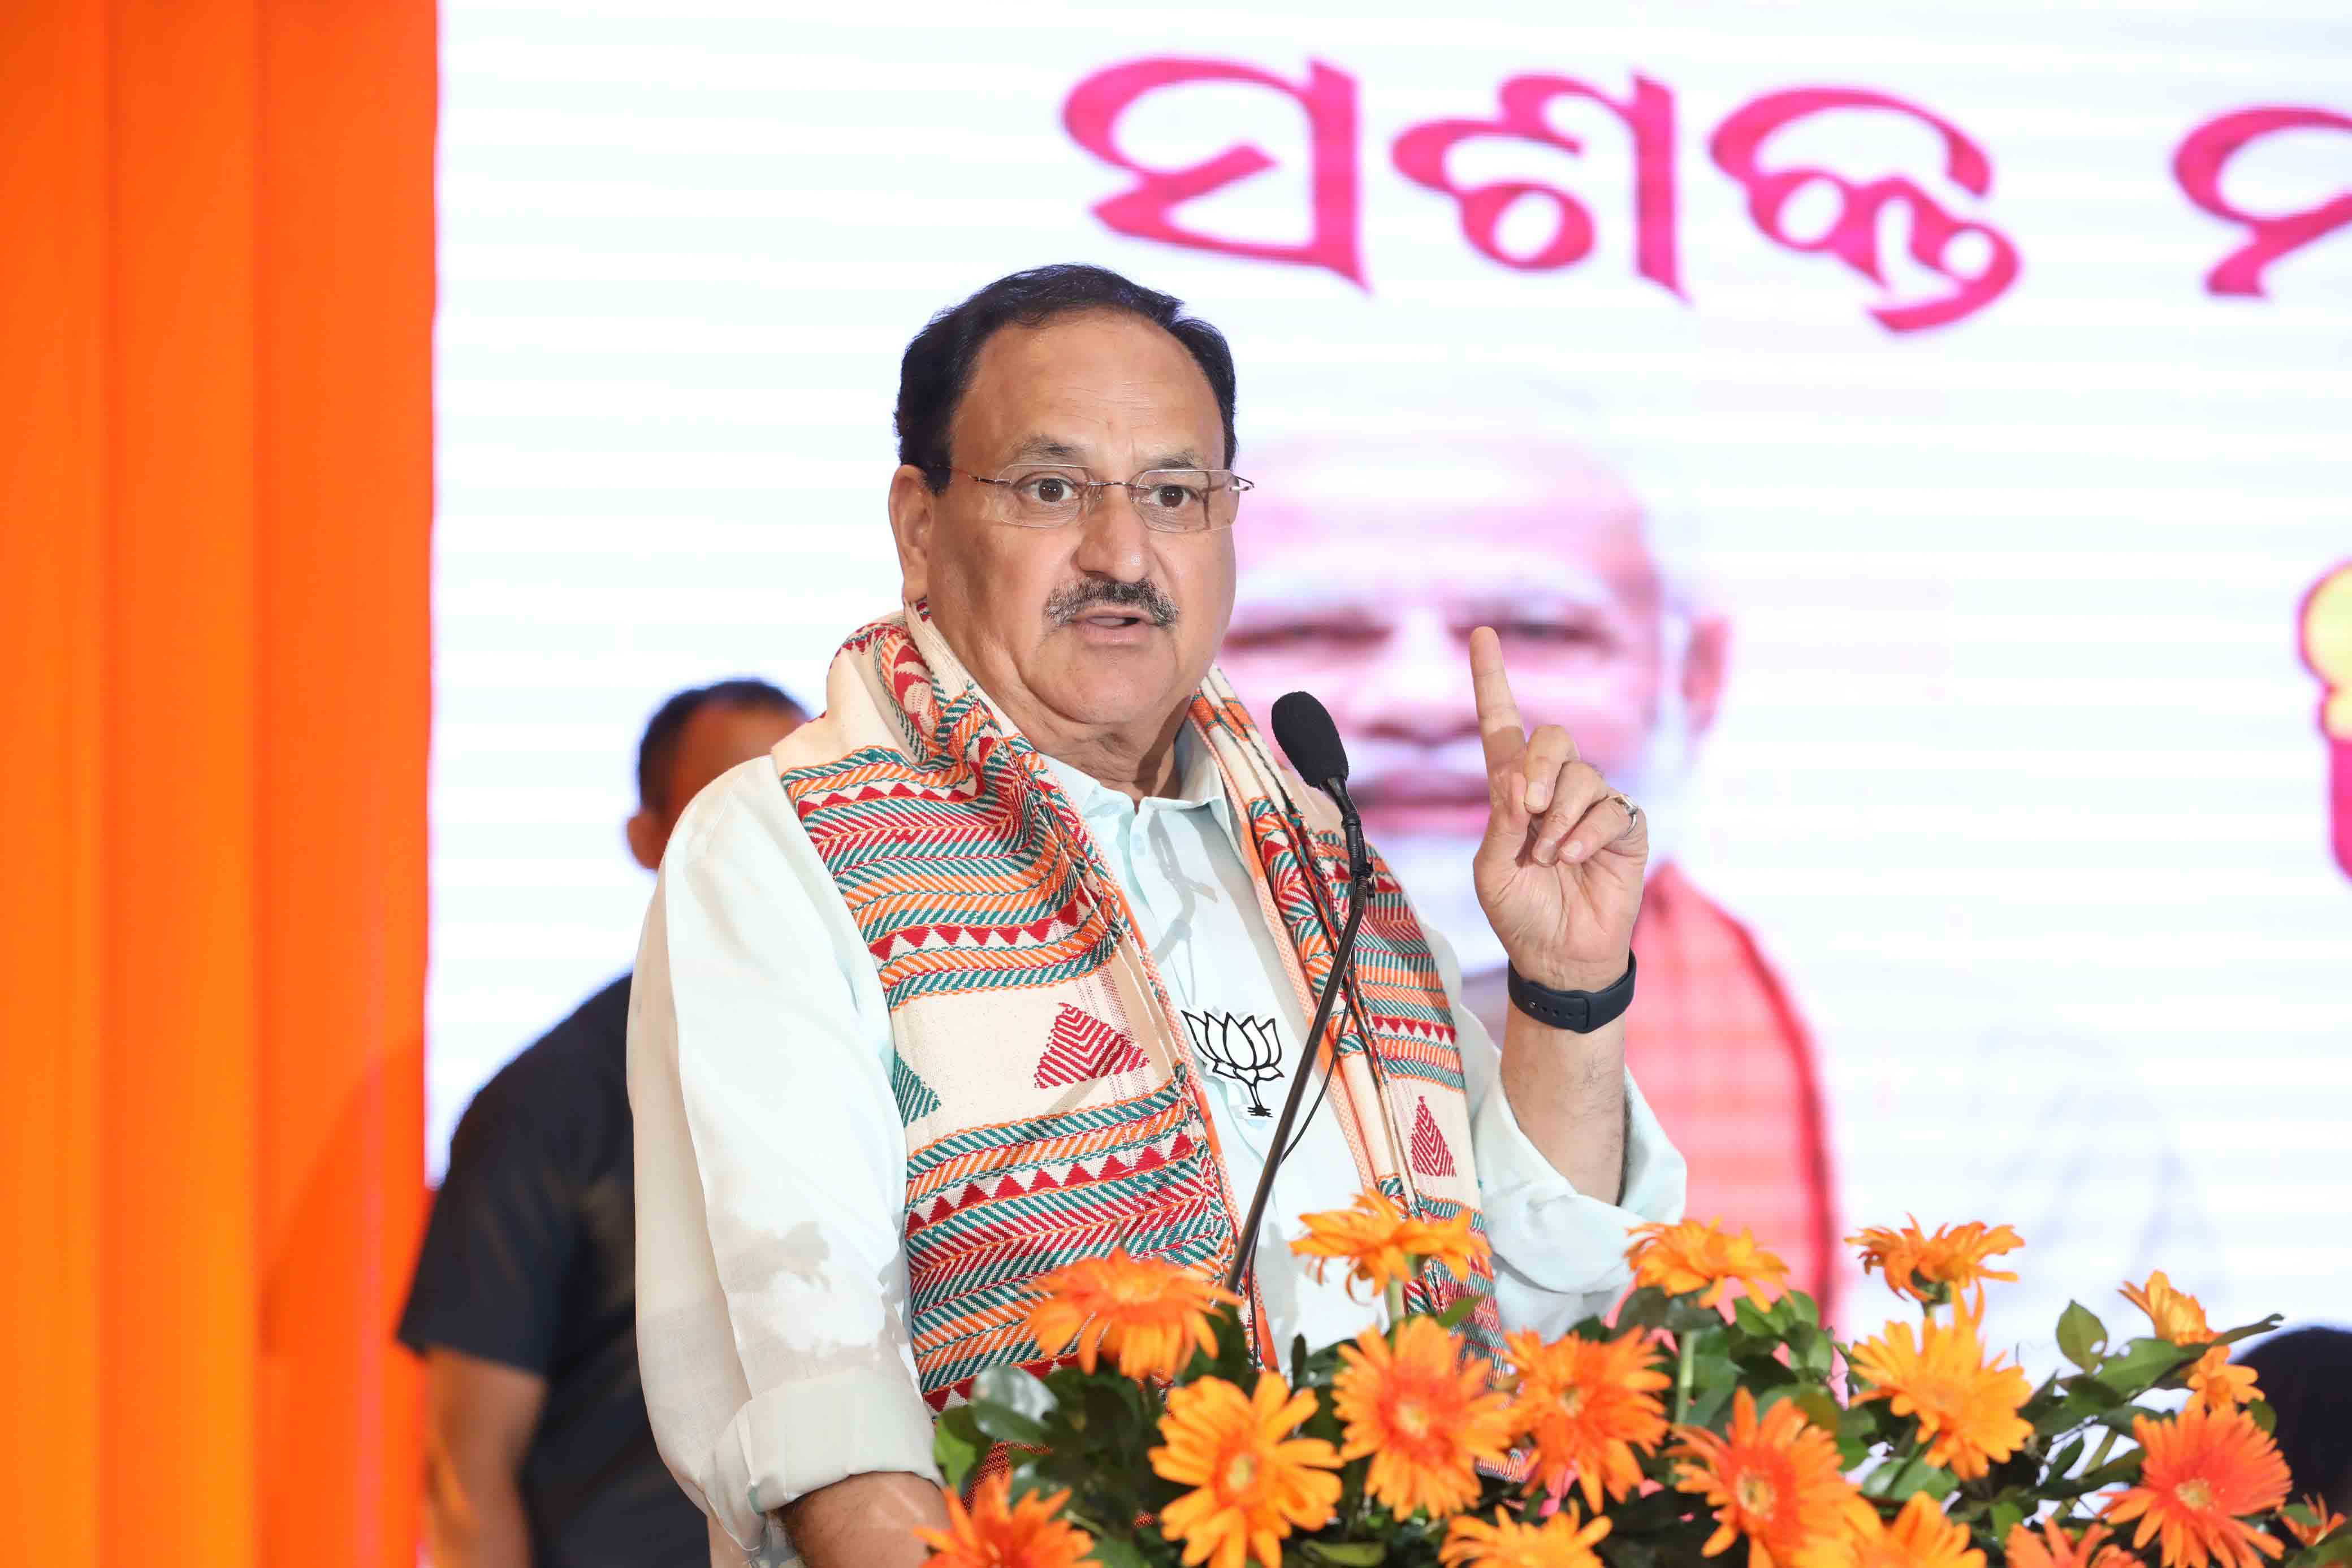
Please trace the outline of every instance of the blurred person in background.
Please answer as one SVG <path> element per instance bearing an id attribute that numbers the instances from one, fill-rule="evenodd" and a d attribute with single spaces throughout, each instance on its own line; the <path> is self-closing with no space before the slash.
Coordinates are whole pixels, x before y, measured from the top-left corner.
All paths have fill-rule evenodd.
<path id="1" fill-rule="evenodd" d="M 625 1077 L 629 976 L 622 975 L 517 1057 L 479 1091 L 457 1129 L 446 1179 L 436 1202 L 398 1336 L 425 1360 L 427 1380 L 426 1505 L 432 1560 L 442 1568 L 696 1568 L 710 1560 L 705 1520 L 664 1468 L 650 1429 L 639 1377 L 635 1317 L 633 1130 Z M 676 693 L 649 719 L 637 753 L 638 810 L 625 821 L 626 842 L 640 866 L 656 871 L 679 814 L 703 787 L 735 764 L 766 753 L 807 716 L 793 699 L 767 682 L 739 678 Z"/>
<path id="2" fill-rule="evenodd" d="M 2053 1322 L 2066 1303 L 2162 1267 L 2212 1291 L 2221 1263 L 2174 1148 L 2114 1052 L 2018 1019 L 1991 977 L 1879 962 L 1838 996 L 1834 1028 L 1820 1029 L 1747 925 L 1695 883 L 1679 862 L 1691 771 L 1726 693 L 1732 627 L 1700 591 L 1681 507 L 1654 500 L 1654 470 L 1624 451 L 1534 429 L 1524 413 L 1475 420 L 1417 384 L 1413 401 L 1392 402 L 1420 435 L 1297 440 L 1260 451 L 1249 515 L 1236 530 L 1236 605 L 1219 664 L 1255 712 L 1294 686 L 1319 695 L 1346 736 L 1369 835 L 1461 958 L 1465 1001 L 1493 1029 L 1506 1008 L 1503 956 L 1486 935 L 1465 868 L 1488 810 L 1475 705 L 1464 668 L 1471 630 L 1495 625 L 1528 707 L 1562 716 L 1585 758 L 1648 806 L 1654 848 L 1634 936 L 1643 1002 L 1627 1017 L 1627 1062 L 1688 1166 L 1687 1213 L 1751 1228 L 1790 1268 L 1789 1281 L 1866 1329 L 1891 1301 L 1861 1274 L 1843 1237 L 1866 1224 L 1984 1222 L 2014 1225 L 2032 1249 L 2020 1285 L 1993 1287 L 1987 1325 L 1990 1339 L 2054 1366 Z M 1543 405 L 1543 388 L 1482 387 L 1484 404 Z"/>
<path id="3" fill-rule="evenodd" d="M 2255 1370 L 2260 1393 L 2275 1415 L 2274 1438 L 2293 1478 L 2293 1496 L 2298 1500 L 2315 1497 L 2337 1513 L 2352 1513 L 2352 1330 L 2324 1326 L 2306 1326 L 2264 1336 L 2235 1359 Z"/>

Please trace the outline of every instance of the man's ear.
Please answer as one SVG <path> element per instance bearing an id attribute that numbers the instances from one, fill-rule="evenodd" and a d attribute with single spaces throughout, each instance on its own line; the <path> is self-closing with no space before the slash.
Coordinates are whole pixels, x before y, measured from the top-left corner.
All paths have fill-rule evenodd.
<path id="1" fill-rule="evenodd" d="M 902 599 L 910 602 L 927 596 L 929 591 L 929 559 L 939 497 L 930 488 L 920 467 L 903 464 L 893 474 L 888 495 L 890 522 L 902 574 Z"/>
<path id="2" fill-rule="evenodd" d="M 1680 676 L 1683 700 L 1694 736 L 1703 736 L 1711 727 L 1718 713 L 1727 677 L 1730 632 L 1729 620 L 1720 615 L 1706 615 L 1695 620 Z"/>
<path id="3" fill-rule="evenodd" d="M 667 838 L 663 824 L 657 816 L 649 810 L 642 808 L 626 819 L 625 835 L 633 856 L 643 868 L 648 871 L 658 871 Z"/>

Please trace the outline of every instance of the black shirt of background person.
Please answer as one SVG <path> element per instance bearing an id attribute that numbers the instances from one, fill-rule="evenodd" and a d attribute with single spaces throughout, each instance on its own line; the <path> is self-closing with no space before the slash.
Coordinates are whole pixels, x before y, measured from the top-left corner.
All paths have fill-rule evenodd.
<path id="1" fill-rule="evenodd" d="M 635 1318 L 633 1131 L 625 1085 L 626 976 L 600 991 L 481 1088 L 456 1130 L 446 1176 L 436 1200 L 398 1337 L 416 1352 L 436 1345 L 533 1373 L 547 1380 L 548 1395 L 519 1479 L 538 1568 L 705 1568 L 709 1554 L 704 1519 L 663 1466 L 648 1423 L 638 1368 Z"/>

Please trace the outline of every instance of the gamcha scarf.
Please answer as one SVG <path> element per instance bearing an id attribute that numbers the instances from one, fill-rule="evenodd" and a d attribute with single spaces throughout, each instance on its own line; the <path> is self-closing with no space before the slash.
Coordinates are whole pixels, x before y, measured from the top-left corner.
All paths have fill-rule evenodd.
<path id="1" fill-rule="evenodd" d="M 1044 758 L 972 682 L 919 602 L 852 635 L 831 664 L 824 714 L 796 730 L 775 752 L 782 783 L 866 944 L 887 1003 L 895 1051 L 890 1077 L 907 1146 L 904 1232 L 909 1275 L 908 1327 L 922 1392 L 936 1410 L 967 1395 L 976 1374 L 1006 1364 L 1042 1373 L 1058 1363 L 1026 1331 L 1037 1276 L 1117 1248 L 1223 1276 L 1249 1193 L 1233 1190 L 1181 1024 L 1118 882 Z M 1354 957 L 1355 996 L 1334 1012 L 1324 1050 L 1338 1051 L 1329 1100 L 1362 1182 L 1433 1221 L 1478 1206 L 1467 1099 L 1453 1020 L 1433 955 L 1389 868 L 1379 862 Z M 1330 966 L 1349 883 L 1337 807 L 1276 762 L 1223 674 L 1213 670 L 1190 703 L 1189 724 L 1213 758 L 1241 835 L 1240 852 L 1306 1017 Z M 1465 1328 L 1490 1355 L 1501 1351 L 1487 1264 L 1466 1287 L 1433 1264 L 1408 1293 L 1415 1310 L 1437 1310 L 1469 1288 L 1486 1296 Z M 1261 1356 L 1277 1365 L 1256 1304 L 1244 1305 Z"/>

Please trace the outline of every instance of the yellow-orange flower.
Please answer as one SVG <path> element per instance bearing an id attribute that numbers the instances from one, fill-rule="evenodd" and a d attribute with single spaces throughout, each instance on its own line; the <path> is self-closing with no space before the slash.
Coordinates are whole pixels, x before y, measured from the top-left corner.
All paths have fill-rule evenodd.
<path id="1" fill-rule="evenodd" d="M 1440 1563 L 1449 1568 L 1603 1568 L 1592 1545 L 1609 1533 L 1612 1522 L 1605 1516 L 1584 1522 L 1572 1501 L 1538 1525 L 1505 1516 L 1493 1522 L 1465 1516 L 1453 1521 L 1440 1552 Z"/>
<path id="2" fill-rule="evenodd" d="M 2300 1505 L 2314 1516 L 2314 1522 L 2307 1525 L 2284 1513 L 2281 1514 L 2281 1521 L 2300 1543 L 2306 1547 L 2315 1545 L 2345 1523 L 2345 1516 L 2334 1512 L 2324 1500 L 2315 1493 L 2300 1500 Z"/>
<path id="3" fill-rule="evenodd" d="M 1937 1503 L 1925 1492 L 1916 1492 L 1907 1500 L 1891 1526 L 1882 1521 L 1874 1510 L 1865 1508 L 1851 1512 L 1844 1531 L 1803 1556 L 1806 1568 L 1985 1568 L 1985 1552 L 1972 1546 L 1967 1525 L 1946 1519 Z"/>
<path id="4" fill-rule="evenodd" d="M 1282 1541 L 1294 1529 L 1317 1530 L 1332 1519 L 1340 1490 L 1339 1452 L 1328 1441 L 1290 1436 L 1317 1408 L 1312 1392 L 1292 1394 L 1279 1375 L 1262 1371 L 1251 1396 L 1222 1379 L 1208 1378 L 1171 1390 L 1160 1429 L 1165 1444 L 1148 1452 L 1152 1468 L 1162 1478 L 1195 1488 L 1163 1509 L 1160 1523 L 1167 1538 L 1184 1542 L 1183 1564 L 1213 1562 L 1214 1568 L 1239 1568 L 1252 1556 L 1265 1568 L 1280 1568 Z"/>
<path id="5" fill-rule="evenodd" d="M 1786 1277 L 1787 1266 L 1775 1254 L 1759 1249 L 1750 1231 L 1744 1229 L 1736 1237 L 1707 1221 L 1685 1220 L 1675 1224 L 1653 1223 L 1634 1228 L 1626 1257 L 1637 1286 L 1658 1286 L 1674 1296 L 1704 1291 L 1701 1305 L 1718 1305 L 1727 1284 L 1737 1281 L 1760 1292 L 1766 1285 L 1776 1285 Z"/>
<path id="6" fill-rule="evenodd" d="M 2123 1285 L 2119 1292 L 2149 1317 L 2157 1336 L 2174 1343 L 2185 1345 L 2203 1343 L 2214 1338 L 2200 1303 L 2195 1296 L 2175 1289 L 2162 1270 L 2156 1270 L 2143 1286 Z"/>
<path id="7" fill-rule="evenodd" d="M 950 1527 L 945 1531 L 919 1529 L 915 1534 L 934 1551 L 925 1568 L 1075 1568 L 1093 1551 L 1094 1538 L 1058 1518 L 1068 1491 L 1044 1498 L 1034 1493 L 1008 1507 L 1009 1478 L 1001 1474 L 981 1484 L 968 1512 L 953 1491 L 945 1492 Z"/>
<path id="8" fill-rule="evenodd" d="M 1590 1340 L 1571 1333 L 1547 1344 L 1533 1332 L 1512 1333 L 1506 1341 L 1519 1375 L 1511 1413 L 1514 1432 L 1528 1434 L 1536 1446 L 1535 1472 L 1547 1479 L 1573 1477 L 1592 1511 L 1632 1493 L 1643 1479 L 1636 1453 L 1651 1454 L 1666 1435 L 1665 1411 L 1656 1394 L 1672 1381 L 1655 1364 L 1649 1339 L 1641 1330 L 1630 1330 L 1612 1340 Z"/>
<path id="9" fill-rule="evenodd" d="M 1915 1218 L 1907 1217 L 1904 1228 L 1867 1228 L 1846 1240 L 1860 1249 L 1864 1272 L 1878 1270 L 1891 1291 L 1927 1303 L 1938 1284 L 1948 1287 L 1956 1299 L 1972 1289 L 1980 1307 L 1984 1280 L 2016 1281 L 2016 1272 L 1985 1268 L 1987 1258 L 2021 1249 L 2023 1241 L 2007 1224 L 1990 1228 L 1979 1222 L 1937 1228 L 1932 1234 L 1922 1233 Z"/>
<path id="10" fill-rule="evenodd" d="M 1428 1222 L 1410 1217 L 1382 1193 L 1369 1189 L 1358 1196 L 1352 1207 L 1302 1216 L 1307 1235 L 1290 1243 L 1294 1253 L 1310 1259 L 1318 1282 L 1330 1260 L 1345 1260 L 1351 1284 L 1362 1281 L 1375 1296 L 1392 1281 L 1402 1282 L 1412 1279 L 1412 1257 L 1439 1260 L 1457 1280 L 1468 1280 L 1473 1260 L 1488 1256 L 1488 1243 L 1472 1228 L 1473 1211 L 1465 1207 L 1445 1221 Z"/>
<path id="11" fill-rule="evenodd" d="M 1237 1299 L 1201 1274 L 1162 1260 L 1132 1259 L 1119 1247 L 1108 1258 L 1083 1260 L 1041 1277 L 1034 1282 L 1048 1297 L 1031 1314 L 1027 1327 L 1047 1354 L 1061 1354 L 1076 1338 L 1082 1369 L 1094 1372 L 1100 1351 L 1115 1351 L 1122 1376 L 1172 1378 L 1188 1364 L 1195 1348 L 1214 1355 L 1215 1342 L 1209 1314 L 1213 1306 Z"/>
<path id="12" fill-rule="evenodd" d="M 2287 1497 L 2290 1476 L 2272 1437 L 2243 1411 L 2233 1408 L 2216 1410 L 2194 1403 L 2175 1418 L 2135 1417 L 2133 1436 L 2145 1453 L 2140 1482 L 2110 1500 L 2103 1512 L 2117 1524 L 2137 1518 L 2141 1521 L 2131 1544 L 2137 1549 L 2157 1537 L 2164 1568 L 2203 1568 L 2216 1560 L 2231 1568 L 2262 1568 L 2262 1556 L 2278 1557 L 2282 1544 L 2243 1520 L 2273 1510 Z"/>
<path id="13" fill-rule="evenodd" d="M 1369 1329 L 1339 1352 L 1343 1365 L 1333 1383 L 1337 1414 L 1345 1425 L 1341 1458 L 1372 1458 L 1365 1481 L 1370 1494 L 1401 1517 L 1418 1511 L 1441 1520 L 1467 1507 L 1478 1494 L 1477 1462 L 1503 1463 L 1511 1436 L 1508 1396 L 1488 1391 L 1490 1363 L 1463 1356 L 1454 1337 L 1429 1317 L 1406 1319 L 1392 1348 L 1380 1330 Z"/>
<path id="14" fill-rule="evenodd" d="M 1869 1506 L 1843 1477 L 1835 1441 L 1829 1433 L 1810 1424 L 1791 1400 L 1778 1403 L 1759 1421 L 1752 1394 L 1744 1387 L 1736 1391 L 1730 1431 L 1727 1437 L 1693 1426 L 1676 1429 L 1676 1489 L 1706 1497 L 1719 1526 L 1702 1549 L 1704 1556 L 1717 1556 L 1743 1534 L 1749 1542 L 1749 1568 L 1797 1563 L 1801 1556 L 1832 1543 Z"/>
<path id="15" fill-rule="evenodd" d="M 2231 1363 L 2227 1347 L 2217 1343 L 2207 1350 L 2192 1366 L 2187 1381 L 2198 1402 L 2210 1407 L 2226 1408 L 2246 1404 L 2260 1396 L 2256 1373 L 2253 1367 Z"/>
<path id="16" fill-rule="evenodd" d="M 1991 1461 L 2007 1459 L 2032 1434 L 2032 1426 L 2018 1414 L 2032 1391 L 2026 1375 L 2018 1366 L 1985 1362 L 1976 1317 L 1961 1309 L 1949 1322 L 1924 1322 L 1916 1343 L 1911 1322 L 1891 1322 L 1881 1337 L 1855 1344 L 1848 1358 L 1854 1372 L 1873 1385 L 1857 1400 L 1886 1398 L 1895 1416 L 1916 1417 L 1922 1437 L 1928 1440 L 1927 1463 L 1947 1467 L 1963 1480 L 1984 1478 Z"/>
<path id="17" fill-rule="evenodd" d="M 2009 1568 L 2137 1568 L 2139 1560 L 2107 1539 L 2113 1533 L 2106 1524 L 2093 1521 L 2080 1537 L 2072 1536 L 2055 1518 L 2043 1520 L 2038 1531 L 2021 1523 L 2012 1526 L 2003 1544 Z"/>

